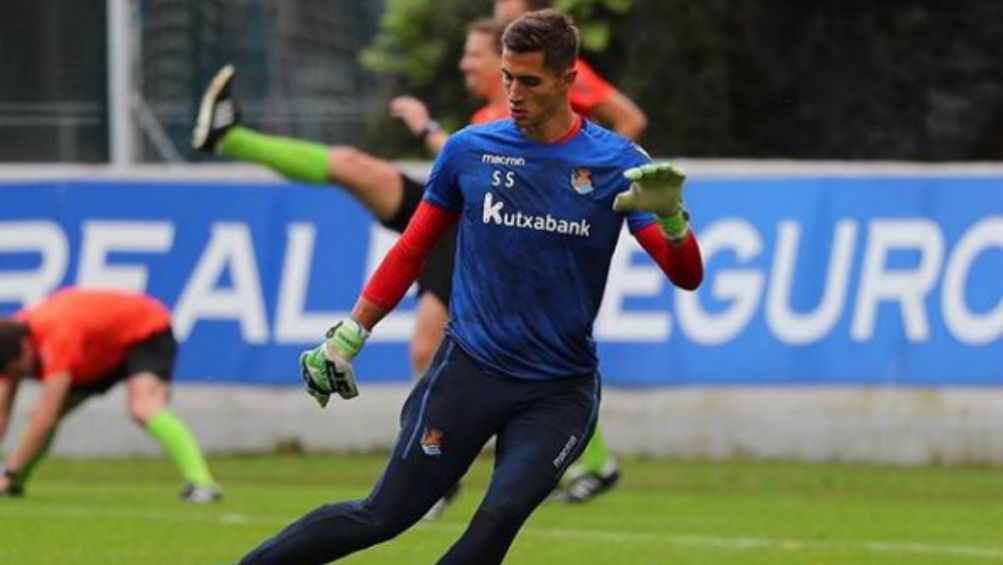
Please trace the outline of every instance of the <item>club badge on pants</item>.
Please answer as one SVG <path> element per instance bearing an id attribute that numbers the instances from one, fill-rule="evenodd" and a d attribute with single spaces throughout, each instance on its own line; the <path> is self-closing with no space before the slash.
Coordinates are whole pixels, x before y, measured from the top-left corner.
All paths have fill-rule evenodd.
<path id="1" fill-rule="evenodd" d="M 436 428 L 426 427 L 421 440 L 421 447 L 425 454 L 429 456 L 437 456 L 441 455 L 442 449 L 443 434 L 442 431 Z"/>

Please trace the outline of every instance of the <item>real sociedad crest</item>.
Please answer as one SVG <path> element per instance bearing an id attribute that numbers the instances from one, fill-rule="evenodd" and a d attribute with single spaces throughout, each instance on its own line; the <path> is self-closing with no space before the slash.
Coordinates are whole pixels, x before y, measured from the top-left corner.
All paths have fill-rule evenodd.
<path id="1" fill-rule="evenodd" d="M 580 168 L 573 168 L 571 175 L 571 183 L 574 190 L 581 195 L 586 195 L 592 193 L 594 188 L 593 188 L 591 176 L 591 172 L 587 169 L 579 167 Z"/>
<path id="2" fill-rule="evenodd" d="M 443 435 L 442 431 L 436 428 L 432 428 L 426 427 L 425 431 L 421 440 L 421 447 L 425 454 L 429 456 L 440 456 L 442 452 Z"/>

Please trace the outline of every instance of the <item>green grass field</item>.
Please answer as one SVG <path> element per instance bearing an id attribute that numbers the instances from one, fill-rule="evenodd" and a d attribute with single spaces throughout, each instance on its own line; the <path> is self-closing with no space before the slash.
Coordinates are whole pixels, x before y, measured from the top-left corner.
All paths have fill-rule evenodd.
<path id="1" fill-rule="evenodd" d="M 549 502 L 538 510 L 518 538 L 506 563 L 521 565 L 601 564 L 620 565 L 893 565 L 1003 564 L 1003 468 L 910 468 L 758 462 L 722 462 L 626 461 L 623 487 L 586 506 L 571 507 Z M 382 457 L 374 456 L 217 457 L 211 463 L 226 487 L 226 501 L 206 507 L 184 505 L 173 498 L 179 485 L 168 464 L 158 460 L 51 460 L 44 465 L 26 498 L 0 501 L 0 562 L 4 565 L 204 565 L 228 563 L 296 517 L 320 503 L 364 495 L 382 467 Z M 342 561 L 351 564 L 432 564 L 460 533 L 484 490 L 491 461 L 479 461 L 456 505 L 438 522 L 421 524 L 394 541 Z"/>

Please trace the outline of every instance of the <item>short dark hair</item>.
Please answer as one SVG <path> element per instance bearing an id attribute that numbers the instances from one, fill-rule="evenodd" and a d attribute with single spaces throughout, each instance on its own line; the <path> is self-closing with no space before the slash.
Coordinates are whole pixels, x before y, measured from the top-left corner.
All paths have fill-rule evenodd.
<path id="1" fill-rule="evenodd" d="M 569 17 L 556 10 L 549 9 L 529 12 L 512 22 L 505 31 L 502 40 L 504 48 L 515 53 L 528 53 L 542 51 L 544 56 L 544 66 L 557 74 L 562 73 L 573 66 L 578 56 L 579 33 L 577 28 Z"/>
<path id="2" fill-rule="evenodd" d="M 553 0 L 524 0 L 524 3 L 528 10 L 529 11 L 535 11 L 553 8 L 554 4 Z"/>
<path id="3" fill-rule="evenodd" d="M 25 323 L 11 319 L 0 319 L 0 373 L 5 372 L 9 364 L 17 359 L 21 354 L 22 341 L 28 334 L 28 327 Z"/>
<path id="4" fill-rule="evenodd" d="M 496 53 L 500 55 L 502 51 L 502 37 L 505 31 L 507 24 L 506 22 L 492 18 L 480 18 L 470 23 L 468 27 L 468 33 L 482 33 L 491 36 L 493 40 L 492 44 Z"/>

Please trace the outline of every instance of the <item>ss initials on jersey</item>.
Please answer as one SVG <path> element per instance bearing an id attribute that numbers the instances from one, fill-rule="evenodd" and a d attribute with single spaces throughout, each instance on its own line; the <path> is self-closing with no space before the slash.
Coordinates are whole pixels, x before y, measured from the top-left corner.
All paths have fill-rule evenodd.
<path id="1" fill-rule="evenodd" d="M 496 187 L 504 185 L 504 187 L 509 188 L 513 187 L 515 183 L 515 175 L 514 171 L 507 171 L 493 170 L 491 177 L 491 186 Z"/>

